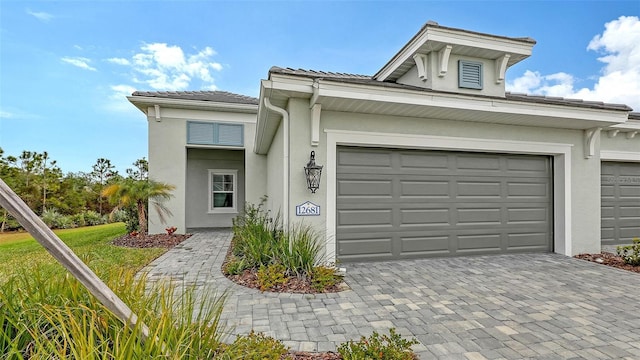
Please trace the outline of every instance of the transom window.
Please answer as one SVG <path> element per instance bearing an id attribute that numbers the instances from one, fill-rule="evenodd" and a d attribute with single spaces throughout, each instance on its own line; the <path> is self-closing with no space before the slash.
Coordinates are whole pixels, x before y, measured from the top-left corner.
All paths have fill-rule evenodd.
<path id="1" fill-rule="evenodd" d="M 237 206 L 237 170 L 217 170 L 213 169 L 209 171 L 209 212 L 236 212 Z"/>

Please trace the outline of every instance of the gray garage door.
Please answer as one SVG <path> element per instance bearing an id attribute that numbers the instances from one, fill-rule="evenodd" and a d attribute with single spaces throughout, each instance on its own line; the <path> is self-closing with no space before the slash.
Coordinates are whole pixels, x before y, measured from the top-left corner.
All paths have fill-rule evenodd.
<path id="1" fill-rule="evenodd" d="M 552 250 L 552 195 L 551 166 L 549 157 L 455 152 L 340 147 L 337 156 L 337 254 L 340 261 L 376 260 L 520 252 L 547 252 Z"/>
<path id="2" fill-rule="evenodd" d="M 633 237 L 640 237 L 640 163 L 603 162 L 601 166 L 601 237 L 603 245 L 630 244 Z"/>

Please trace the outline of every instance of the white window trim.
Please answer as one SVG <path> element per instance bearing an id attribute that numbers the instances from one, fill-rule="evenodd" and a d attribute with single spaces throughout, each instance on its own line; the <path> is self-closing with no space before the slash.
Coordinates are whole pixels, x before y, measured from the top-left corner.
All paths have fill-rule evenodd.
<path id="1" fill-rule="evenodd" d="M 237 185 L 238 175 L 238 170 L 230 169 L 208 169 L 208 214 L 229 213 L 238 213 L 237 209 L 238 189 Z M 233 208 L 213 208 L 213 174 L 222 175 L 233 175 Z"/>
<path id="2" fill-rule="evenodd" d="M 336 194 L 337 146 L 345 145 L 399 148 L 445 150 L 479 152 L 491 152 L 521 154 L 544 155 L 553 156 L 553 177 L 554 195 L 553 202 L 554 220 L 553 229 L 554 237 L 553 242 L 554 252 L 573 257 L 571 223 L 572 215 L 571 202 L 571 172 L 572 144 L 518 141 L 503 140 L 437 136 L 349 131 L 325 129 L 327 139 L 326 170 L 327 177 L 326 208 L 326 257 L 329 262 L 336 262 Z"/>

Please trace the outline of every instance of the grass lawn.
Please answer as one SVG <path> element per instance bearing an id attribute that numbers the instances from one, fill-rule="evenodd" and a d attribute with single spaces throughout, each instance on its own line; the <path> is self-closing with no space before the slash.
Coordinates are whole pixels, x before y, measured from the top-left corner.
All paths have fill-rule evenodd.
<path id="1" fill-rule="evenodd" d="M 139 249 L 118 247 L 110 244 L 111 240 L 126 233 L 124 223 L 115 223 L 103 225 L 54 231 L 70 248 L 102 278 L 112 272 L 127 269 L 138 270 L 166 251 L 166 249 L 153 248 L 149 249 Z M 47 274 L 64 274 L 66 270 L 37 242 L 27 233 L 12 233 L 8 234 L 0 234 L 0 284 L 12 275 L 24 270 L 29 270 L 37 267 Z"/>

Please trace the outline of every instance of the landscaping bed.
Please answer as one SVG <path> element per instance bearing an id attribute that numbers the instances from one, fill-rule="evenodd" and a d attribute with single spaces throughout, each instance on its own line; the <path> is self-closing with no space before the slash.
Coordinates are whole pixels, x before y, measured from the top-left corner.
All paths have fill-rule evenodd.
<path id="1" fill-rule="evenodd" d="M 126 234 L 113 240 L 111 244 L 118 246 L 137 248 L 171 248 L 177 245 L 192 236 L 192 234 Z"/>
<path id="2" fill-rule="evenodd" d="M 620 256 L 615 254 L 606 252 L 601 253 L 589 254 L 588 253 L 576 255 L 575 258 L 593 262 L 608 266 L 614 267 L 625 270 L 640 273 L 640 266 L 635 266 L 625 263 L 624 259 Z"/>

